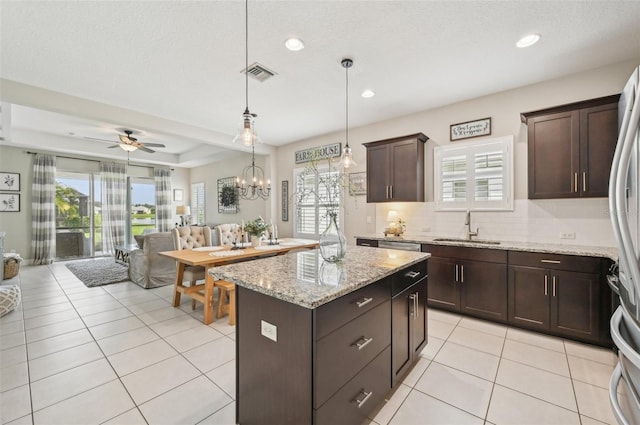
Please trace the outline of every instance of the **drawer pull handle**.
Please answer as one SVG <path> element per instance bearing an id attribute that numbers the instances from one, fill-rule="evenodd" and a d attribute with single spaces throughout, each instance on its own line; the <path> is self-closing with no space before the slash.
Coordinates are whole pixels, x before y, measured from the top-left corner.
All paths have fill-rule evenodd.
<path id="1" fill-rule="evenodd" d="M 363 336 L 354 344 L 352 345 L 355 345 L 357 347 L 358 351 L 362 350 L 364 348 L 373 341 L 373 338 L 367 338 Z"/>
<path id="2" fill-rule="evenodd" d="M 361 408 L 368 400 L 373 394 L 373 392 L 372 391 L 368 392 L 363 389 L 353 401 L 355 403 L 356 403 L 358 408 Z M 365 396 L 361 398 L 360 399 L 361 396 Z"/>
<path id="3" fill-rule="evenodd" d="M 373 301 L 373 298 L 367 298 L 365 297 L 360 300 L 356 301 L 356 304 L 358 308 L 361 308 L 366 305 Z"/>
<path id="4" fill-rule="evenodd" d="M 410 271 L 406 273 L 405 276 L 406 277 L 413 279 L 420 275 L 420 272 L 414 271 Z"/>
<path id="5" fill-rule="evenodd" d="M 362 243 L 361 241 L 360 246 L 366 246 L 370 247 L 372 245 L 368 243 Z"/>
<path id="6" fill-rule="evenodd" d="M 551 260 L 543 259 L 542 258 L 541 263 L 559 264 L 561 264 L 561 261 L 557 260 Z"/>

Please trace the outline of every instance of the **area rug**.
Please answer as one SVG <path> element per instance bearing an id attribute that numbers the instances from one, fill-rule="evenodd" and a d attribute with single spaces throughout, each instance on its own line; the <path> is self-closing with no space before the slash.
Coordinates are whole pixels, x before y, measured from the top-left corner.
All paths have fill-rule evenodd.
<path id="1" fill-rule="evenodd" d="M 65 266 L 88 287 L 92 287 L 116 283 L 129 280 L 128 273 L 128 267 L 124 265 L 115 262 L 113 257 L 108 258 L 92 259 L 68 262 Z"/>

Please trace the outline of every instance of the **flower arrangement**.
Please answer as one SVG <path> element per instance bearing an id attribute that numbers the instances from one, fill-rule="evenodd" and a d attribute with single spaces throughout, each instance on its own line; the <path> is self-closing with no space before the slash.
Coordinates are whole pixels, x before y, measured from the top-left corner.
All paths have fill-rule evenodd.
<path id="1" fill-rule="evenodd" d="M 267 231 L 268 231 L 270 227 L 269 223 L 268 225 L 260 215 L 257 219 L 248 222 L 244 227 L 244 231 L 250 235 L 259 237 L 263 235 Z"/>

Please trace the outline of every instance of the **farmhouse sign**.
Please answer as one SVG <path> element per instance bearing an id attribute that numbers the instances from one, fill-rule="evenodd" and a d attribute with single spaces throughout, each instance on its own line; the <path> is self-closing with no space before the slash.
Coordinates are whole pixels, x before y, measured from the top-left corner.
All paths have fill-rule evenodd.
<path id="1" fill-rule="evenodd" d="M 491 135 L 491 117 L 450 125 L 450 139 L 451 141 L 482 136 L 487 135 Z"/>
<path id="2" fill-rule="evenodd" d="M 299 164 L 317 160 L 321 160 L 333 158 L 341 156 L 341 143 L 336 143 L 315 148 L 312 148 L 295 152 L 295 163 Z"/>

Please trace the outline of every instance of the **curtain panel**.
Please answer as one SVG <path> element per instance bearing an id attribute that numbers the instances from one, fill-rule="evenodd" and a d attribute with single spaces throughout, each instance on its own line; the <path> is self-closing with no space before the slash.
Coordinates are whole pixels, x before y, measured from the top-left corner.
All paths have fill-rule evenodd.
<path id="1" fill-rule="evenodd" d="M 38 154 L 34 156 L 33 169 L 32 196 L 32 236 L 31 245 L 34 265 L 52 264 L 56 255 L 56 187 L 55 183 L 56 167 L 56 160 L 55 156 L 49 155 Z"/>
<path id="2" fill-rule="evenodd" d="M 102 249 L 104 253 L 114 255 L 116 246 L 125 245 L 125 234 L 127 215 L 127 184 L 126 165 L 117 163 L 103 163 L 101 165 L 102 197 Z"/>
<path id="3" fill-rule="evenodd" d="M 156 205 L 156 227 L 159 232 L 166 232 L 172 229 L 172 205 L 171 174 L 171 170 L 155 168 L 154 171 Z"/>

